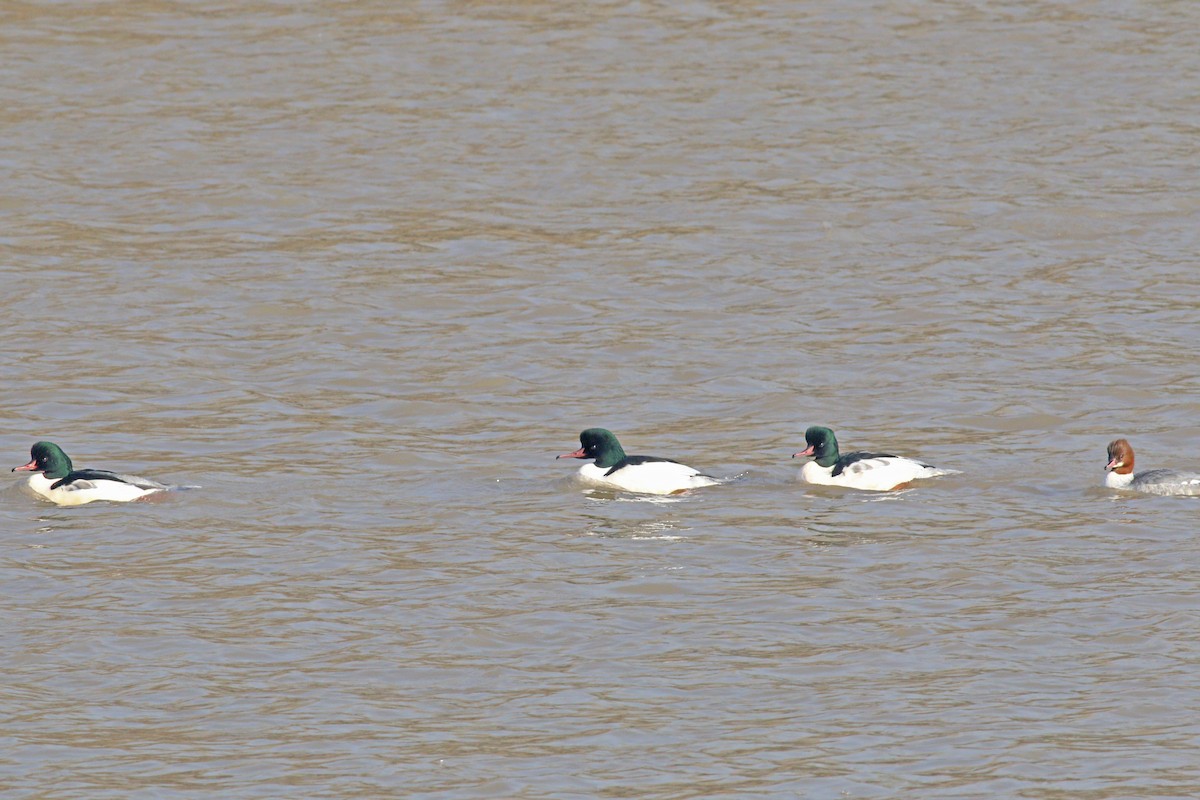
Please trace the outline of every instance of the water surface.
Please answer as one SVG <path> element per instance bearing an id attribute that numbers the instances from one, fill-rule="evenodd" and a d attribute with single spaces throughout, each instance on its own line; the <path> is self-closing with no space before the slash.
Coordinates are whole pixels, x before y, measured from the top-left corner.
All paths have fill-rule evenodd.
<path id="1" fill-rule="evenodd" d="M 330 797 L 529 798 L 953 797 L 1096 798 L 1194 797 L 1200 792 L 1196 502 L 1120 495 L 1101 488 L 1107 441 L 1129 436 L 1143 468 L 1200 466 L 1196 365 L 1200 184 L 1196 167 L 1197 7 L 1142 3 L 466 3 L 47 4 L 13 6 L 4 31 L 0 304 L 5 326 L 1 450 L 17 466 L 37 439 L 58 441 L 77 461 L 205 487 L 154 503 L 60 509 L 2 490 L 0 784 L 14 796 L 48 798 Z M 591 425 L 614 429 L 630 452 L 672 457 L 737 481 L 666 501 L 584 491 L 569 478 L 579 462 L 554 461 Z M 906 453 L 963 473 L 886 497 L 803 488 L 790 459 L 811 423 L 833 426 L 845 447 Z"/>

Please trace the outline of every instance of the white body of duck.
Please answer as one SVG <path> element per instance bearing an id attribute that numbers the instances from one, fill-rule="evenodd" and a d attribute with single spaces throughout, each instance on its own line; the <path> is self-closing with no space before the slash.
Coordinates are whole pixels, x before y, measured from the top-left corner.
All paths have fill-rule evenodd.
<path id="1" fill-rule="evenodd" d="M 942 469 L 905 457 L 864 452 L 855 452 L 840 456 L 836 439 L 831 429 L 820 426 L 811 426 L 805 433 L 807 448 L 792 457 L 812 456 L 814 460 L 804 464 L 800 472 L 800 479 L 810 484 L 836 486 L 871 491 L 889 491 L 904 487 L 913 481 L 955 473 L 955 470 Z"/>
<path id="2" fill-rule="evenodd" d="M 703 474 L 691 467 L 668 459 L 642 456 L 627 456 L 614 434 L 605 429 L 595 428 L 583 431 L 580 435 L 581 449 L 557 457 L 595 459 L 594 463 L 582 466 L 578 473 L 581 480 L 593 485 L 637 493 L 663 495 L 675 494 L 694 488 L 718 484 L 719 480 Z"/>
<path id="3" fill-rule="evenodd" d="M 101 500 L 119 502 L 129 502 L 169 488 L 168 486 L 149 479 L 102 470 L 74 470 L 69 457 L 56 444 L 49 442 L 38 442 L 31 449 L 32 460 L 27 464 L 13 468 L 13 471 L 33 471 L 24 486 L 41 498 L 62 506 L 74 506 Z"/>
<path id="4" fill-rule="evenodd" d="M 1108 445 L 1107 452 L 1109 460 L 1105 467 L 1106 472 L 1105 485 L 1110 488 L 1123 489 L 1158 495 L 1176 495 L 1195 496 L 1200 495 L 1200 471 L 1179 471 L 1168 469 L 1149 470 L 1134 474 L 1134 455 L 1132 447 L 1126 439 L 1117 439 Z"/>

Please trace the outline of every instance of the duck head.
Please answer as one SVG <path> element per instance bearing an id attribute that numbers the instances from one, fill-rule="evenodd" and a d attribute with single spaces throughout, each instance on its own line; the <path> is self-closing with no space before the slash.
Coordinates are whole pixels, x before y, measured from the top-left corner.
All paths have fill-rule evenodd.
<path id="1" fill-rule="evenodd" d="M 597 467 L 606 468 L 614 465 L 626 457 L 625 452 L 614 434 L 604 428 L 592 428 L 583 431 L 580 435 L 581 448 L 575 451 L 557 456 L 557 458 L 571 458 L 594 459 Z"/>
<path id="2" fill-rule="evenodd" d="M 821 467 L 832 467 L 837 461 L 839 457 L 839 450 L 835 435 L 830 428 L 822 426 L 810 426 L 805 433 L 805 437 L 808 447 L 804 450 L 793 454 L 793 458 L 799 457 L 812 456 Z"/>
<path id="3" fill-rule="evenodd" d="M 1107 453 L 1109 460 L 1105 467 L 1105 471 L 1111 471 L 1122 475 L 1131 474 L 1134 469 L 1134 452 L 1128 441 L 1122 438 L 1112 441 L 1107 448 Z"/>
<path id="4" fill-rule="evenodd" d="M 12 468 L 12 471 L 39 471 L 44 473 L 47 478 L 56 479 L 65 478 L 72 470 L 72 461 L 59 446 L 51 442 L 41 441 L 33 445 L 30 452 L 32 459 L 28 464 Z"/>

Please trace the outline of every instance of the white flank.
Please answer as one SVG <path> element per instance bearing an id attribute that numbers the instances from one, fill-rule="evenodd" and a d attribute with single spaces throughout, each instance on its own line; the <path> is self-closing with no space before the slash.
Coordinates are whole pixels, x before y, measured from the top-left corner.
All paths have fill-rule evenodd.
<path id="1" fill-rule="evenodd" d="M 663 461 L 655 461 L 626 466 L 607 476 L 608 469 L 598 467 L 594 464 L 585 464 L 578 472 L 580 479 L 590 484 L 645 494 L 667 495 L 693 488 L 718 484 L 718 480 L 701 474 L 697 469 L 678 463 Z"/>
<path id="2" fill-rule="evenodd" d="M 953 473 L 954 471 L 928 466 L 906 457 L 886 456 L 859 460 L 853 463 L 838 476 L 832 476 L 833 467 L 823 468 L 814 461 L 805 462 L 800 472 L 800 479 L 811 484 L 836 486 L 871 491 L 889 491 L 914 480 L 930 478 Z"/>
<path id="3" fill-rule="evenodd" d="M 1151 470 L 1136 474 L 1121 474 L 1111 471 L 1106 474 L 1105 483 L 1109 488 L 1124 489 L 1158 495 L 1200 496 L 1200 473 L 1178 471 L 1167 469 Z"/>
<path id="4" fill-rule="evenodd" d="M 56 489 L 49 488 L 58 480 L 47 478 L 42 472 L 31 475 L 26 483 L 27 488 L 40 497 L 61 506 L 75 506 L 97 501 L 127 502 L 138 499 L 146 495 L 166 489 L 165 485 L 134 476 L 121 476 L 129 480 L 136 480 L 140 485 L 105 479 L 77 480 Z"/>

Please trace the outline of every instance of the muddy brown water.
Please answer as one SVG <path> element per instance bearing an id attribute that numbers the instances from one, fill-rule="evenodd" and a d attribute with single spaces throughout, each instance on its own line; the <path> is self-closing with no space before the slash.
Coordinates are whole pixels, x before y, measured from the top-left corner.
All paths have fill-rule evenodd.
<path id="1" fill-rule="evenodd" d="M 1106 442 L 1127 435 L 1143 467 L 1198 467 L 1198 5 L 1135 3 L 218 3 L 15 3 L 5 13 L 0 99 L 4 465 L 22 465 L 34 440 L 58 441 L 78 463 L 204 486 L 154 503 L 55 509 L 9 487 L 1 492 L 0 783 L 6 796 L 48 798 L 743 798 L 1135 798 L 1200 796 L 1199 504 L 1188 499 L 1124 497 L 1101 488 Z M 665 501 L 584 491 L 570 480 L 578 431 L 597 424 L 616 431 L 629 452 L 678 458 L 734 482 Z M 963 473 L 885 497 L 806 489 L 794 480 L 805 426 L 833 426 L 844 446 L 907 453 Z"/>

